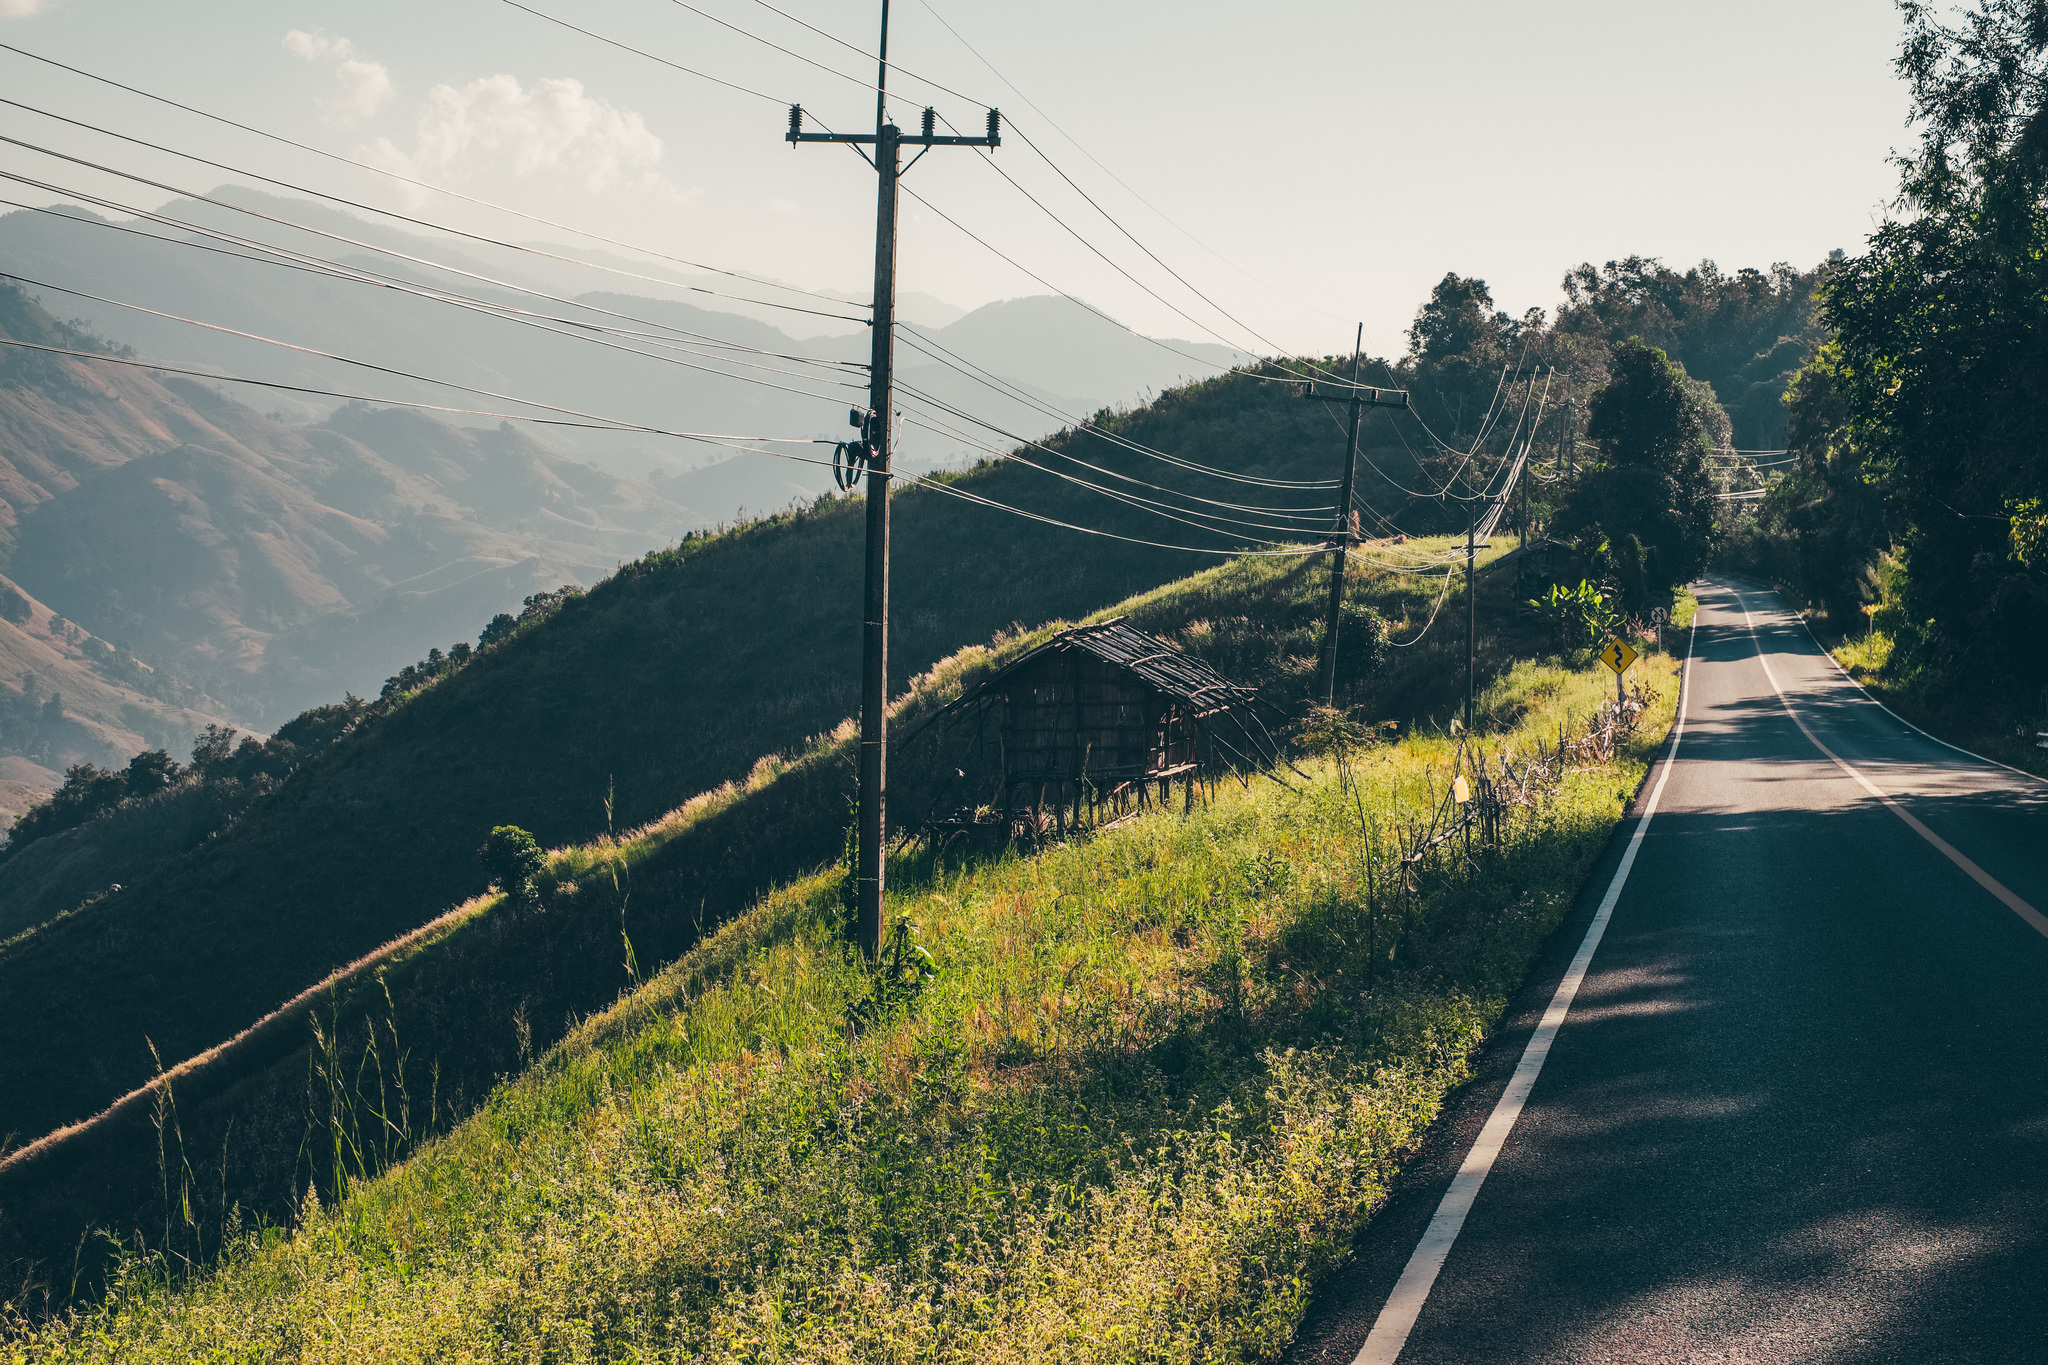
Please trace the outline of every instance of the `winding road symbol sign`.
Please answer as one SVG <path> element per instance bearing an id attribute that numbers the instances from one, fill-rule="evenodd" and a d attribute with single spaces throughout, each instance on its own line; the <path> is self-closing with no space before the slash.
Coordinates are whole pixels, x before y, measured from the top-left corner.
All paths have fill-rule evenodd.
<path id="1" fill-rule="evenodd" d="M 1635 662 L 1639 655 L 1629 644 L 1617 637 L 1609 639 L 1598 655 L 1599 661 L 1618 676 L 1622 674 Z"/>

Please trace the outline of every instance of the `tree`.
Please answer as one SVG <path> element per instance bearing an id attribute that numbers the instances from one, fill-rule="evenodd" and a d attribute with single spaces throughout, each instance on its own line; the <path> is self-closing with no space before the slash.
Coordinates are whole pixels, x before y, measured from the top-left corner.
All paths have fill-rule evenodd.
<path id="1" fill-rule="evenodd" d="M 236 733 L 235 729 L 210 722 L 196 739 L 191 755 L 191 767 L 205 781 L 225 766 L 233 752 Z"/>
<path id="2" fill-rule="evenodd" d="M 135 796 L 147 796 L 166 789 L 175 783 L 180 775 L 180 766 L 164 749 L 140 752 L 132 757 L 126 771 L 126 793 Z"/>
<path id="3" fill-rule="evenodd" d="M 487 624 L 480 635 L 479 648 L 488 648 L 509 637 L 515 630 L 518 624 L 518 619 L 508 613 L 499 613 Z"/>
<path id="4" fill-rule="evenodd" d="M 32 806 L 13 822 L 5 852 L 10 856 L 37 840 L 81 825 L 119 804 L 126 794 L 126 779 L 119 770 L 102 770 L 89 763 L 70 766 L 67 770 L 64 784 L 46 800 Z"/>
<path id="5" fill-rule="evenodd" d="M 1895 616 L 1903 628 L 1895 660 L 1933 684 L 2032 702 L 2048 663 L 2048 640 L 2038 626 L 2048 607 L 2048 565 L 2031 552 L 2031 525 L 2048 493 L 2048 445 L 2039 438 L 2048 414 L 2048 29 L 2048 5 L 2039 0 L 1981 0 L 1950 26 L 1929 3 L 1902 3 L 1909 30 L 1897 68 L 1910 84 L 1921 146 L 1900 162 L 1899 217 L 1870 237 L 1867 252 L 1832 269 L 1821 291 L 1822 319 L 1836 335 L 1817 363 L 1843 404 L 1833 440 L 1861 452 L 1865 477 L 1896 510 L 1903 573 Z"/>
<path id="6" fill-rule="evenodd" d="M 490 884 L 520 902 L 531 902 L 535 897 L 534 880 L 546 865 L 545 854 L 531 834 L 520 827 L 508 826 L 493 827 L 478 854 Z"/>
<path id="7" fill-rule="evenodd" d="M 28 623 L 32 615 L 31 605 L 26 597 L 10 586 L 0 586 L 0 618 L 16 625 L 23 625 Z"/>
<path id="8" fill-rule="evenodd" d="M 1494 310 L 1494 301 L 1484 279 L 1459 277 L 1452 271 L 1435 286 L 1428 301 L 1422 305 L 1408 333 L 1415 358 L 1425 362 L 1439 362 L 1447 358 L 1469 354 L 1493 340 L 1509 322 L 1507 315 Z"/>
<path id="9" fill-rule="evenodd" d="M 1615 349 L 1610 382 L 1593 397 L 1587 435 L 1599 448 L 1598 460 L 1568 493 L 1556 525 L 1567 534 L 1597 540 L 1631 605 L 1643 605 L 1651 594 L 1696 577 L 1705 566 L 1715 540 L 1715 499 L 1705 457 L 1710 449 L 1725 442 L 1726 418 L 1706 385 L 1690 378 L 1661 351 L 1632 338 Z"/>
<path id="10" fill-rule="evenodd" d="M 1794 464 L 1770 483 L 1766 496 L 1757 503 L 1758 524 L 1771 538 L 1790 545 L 1791 555 L 1777 557 L 1772 568 L 1822 610 L 1838 629 L 1858 619 L 1873 554 L 1891 543 L 1894 517 L 1884 496 L 1866 476 L 1866 458 L 1847 430 L 1847 409 L 1832 372 L 1837 351 L 1832 343 L 1822 347 L 1794 378 L 1785 395 L 1787 441 Z"/>
<path id="11" fill-rule="evenodd" d="M 1667 351 L 1691 376 L 1709 382 L 1733 421 L 1734 444 L 1751 449 L 1776 448 L 1785 436 L 1785 413 L 1780 401 L 1790 379 L 1822 336 L 1814 318 L 1813 297 L 1826 266 L 1803 272 L 1781 262 L 1764 271 L 1746 267 L 1730 274 L 1708 259 L 1680 274 L 1653 258 L 1632 256 L 1598 267 L 1586 262 L 1567 273 L 1562 283 L 1567 303 L 1558 311 L 1557 332 L 1604 339 L 1615 345 L 1633 336 Z"/>
<path id="12" fill-rule="evenodd" d="M 1447 273 L 1419 310 L 1409 332 L 1411 358 L 1422 407 L 1443 418 L 1455 439 L 1476 433 L 1502 390 L 1502 368 L 1513 361 L 1523 329 L 1543 326 L 1540 310 L 1519 321 L 1496 309 L 1486 281 Z"/>

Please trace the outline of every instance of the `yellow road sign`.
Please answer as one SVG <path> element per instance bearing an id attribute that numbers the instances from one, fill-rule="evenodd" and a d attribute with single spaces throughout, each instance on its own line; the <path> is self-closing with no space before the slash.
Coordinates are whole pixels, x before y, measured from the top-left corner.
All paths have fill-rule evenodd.
<path id="1" fill-rule="evenodd" d="M 1610 638 L 1598 655 L 1599 661 L 1617 675 L 1624 673 L 1639 657 L 1637 651 L 1624 641 L 1617 637 Z"/>

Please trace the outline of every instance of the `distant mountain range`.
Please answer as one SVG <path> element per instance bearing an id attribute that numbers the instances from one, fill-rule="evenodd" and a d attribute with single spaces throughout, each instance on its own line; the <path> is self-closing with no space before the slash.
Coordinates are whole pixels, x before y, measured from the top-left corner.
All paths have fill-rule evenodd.
<path id="1" fill-rule="evenodd" d="M 815 497 L 831 486 L 817 446 L 793 461 L 633 433 L 546 427 L 299 395 L 9 349 L 0 356 L 0 592 L 17 591 L 28 605 L 22 623 L 0 618 L 0 826 L 74 762 L 116 763 L 143 746 L 181 750 L 210 721 L 268 730 L 306 707 L 369 690 L 435 645 L 444 649 L 535 592 L 602 579 L 619 562 L 693 531 Z M 647 425 L 740 436 L 847 437 L 847 408 L 864 403 L 864 377 L 787 360 L 866 361 L 865 327 L 708 296 L 700 288 L 778 299 L 773 288 L 576 253 L 656 280 L 613 277 L 552 259 L 404 233 L 315 204 L 225 187 L 207 196 L 266 218 L 191 199 L 165 206 L 165 216 L 557 317 L 613 319 L 622 329 L 662 335 L 675 328 L 741 347 L 675 355 L 694 369 L 400 292 L 195 249 L 158 224 L 110 222 L 78 208 L 0 215 L 0 272 L 49 285 L 0 290 L 0 335 L 292 385 L 491 412 L 519 412 L 515 403 L 361 368 L 61 292 L 62 286 L 428 377 Z M 958 464 L 1244 359 L 1221 346 L 1149 341 L 1062 297 L 1020 298 L 964 313 L 932 298 L 906 297 L 897 360 L 907 408 L 899 449 L 910 470 Z M 558 304 L 453 271 L 574 300 Z M 447 270 L 396 260 L 367 247 L 435 260 Z M 282 219 L 364 245 L 323 239 Z"/>
<path id="2" fill-rule="evenodd" d="M 517 428 L 460 429 L 415 412 L 346 405 L 318 424 L 294 428 L 260 415 L 192 379 L 8 348 L 0 357 L 0 563 L 19 592 L 91 636 L 79 658 L 105 663 L 100 673 L 193 715 L 132 717 L 104 741 L 115 750 L 184 740 L 202 715 L 264 729 L 310 705 L 368 688 L 435 645 L 470 637 L 496 612 L 564 582 L 591 581 L 696 519 L 646 483 L 626 481 L 550 450 Z M 81 349 L 98 345 L 10 290 L 0 291 L 0 335 Z M 49 752 L 49 761 L 109 758 L 83 742 Z M 58 669 L 39 686 L 83 695 Z M 48 665 L 24 663 L 7 683 L 50 671 Z M 117 726 L 119 710 L 95 718 Z"/>

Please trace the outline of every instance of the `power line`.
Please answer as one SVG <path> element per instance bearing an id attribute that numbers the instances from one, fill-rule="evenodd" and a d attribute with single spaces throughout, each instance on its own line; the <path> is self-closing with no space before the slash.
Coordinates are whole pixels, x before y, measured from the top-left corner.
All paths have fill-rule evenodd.
<path id="1" fill-rule="evenodd" d="M 1002 460 L 1014 461 L 1027 467 L 1110 497 L 1156 515 L 1220 535 L 1229 533 L 1213 527 L 1186 520 L 1169 512 L 1164 512 L 1153 510 L 1161 505 L 1151 500 L 1128 495 L 1049 469 L 1013 452 L 1005 452 L 979 441 L 943 424 L 936 425 L 913 417 L 911 423 L 939 434 L 949 435 Z M 898 385 L 915 397 L 991 431 L 1017 441 L 1023 446 L 1028 446 L 1062 458 L 1073 459 L 1039 443 L 1015 435 L 949 405 L 944 405 L 908 385 Z M 1429 565 L 1445 562 L 1448 556 L 1410 559 L 1407 566 L 1375 560 L 1375 566 L 1390 572 L 1410 573 L 1427 571 Z M 1258 525 L 1200 512 L 1192 512 L 1191 515 L 1208 517 L 1212 520 L 1230 522 L 1240 525 Z M 1301 547 L 1304 553 L 1320 552 L 1327 548 L 1327 543 L 1321 541 Z M 1269 545 L 1283 545 L 1289 543 L 1268 540 L 1260 542 Z M 1297 528 L 1267 527 L 1276 530 L 1297 530 Z M 1158 489 L 1170 493 L 1178 490 Z M 1374 547 L 1383 553 L 1384 547 Z M 1100 471 L 1113 474 L 1115 471 Z M 1160 486 L 1147 485 L 1156 488 Z"/>
<path id="2" fill-rule="evenodd" d="M 498 400 L 519 403 L 578 418 L 597 420 L 589 413 L 416 373 L 211 323 L 29 278 L 12 272 L 0 272 L 0 278 L 11 278 L 27 284 L 201 328 L 376 372 Z M 745 381 L 763 384 L 767 387 L 782 388 L 762 381 Z"/>
<path id="3" fill-rule="evenodd" d="M 591 305 L 561 299 L 527 287 L 514 284 L 385 247 L 307 226 L 195 192 L 182 189 L 78 158 L 0 136 L 0 142 L 29 147 L 50 156 L 118 177 L 183 195 L 187 198 L 316 236 L 351 245 L 359 246 L 386 256 L 472 279 L 510 290 L 601 313 L 610 311 Z M 9 172 L 0 171 L 0 179 L 8 179 L 61 193 L 73 193 L 67 190 Z M 719 374 L 745 382 L 760 383 L 766 387 L 775 388 L 809 397 L 822 396 L 814 393 L 805 394 L 801 391 L 720 371 L 706 369 L 708 373 Z M 287 254 L 289 249 L 264 246 L 260 248 L 278 254 Z M 646 319 L 628 319 L 646 322 Z M 192 228 L 197 232 L 206 229 Z M 651 322 L 647 325 L 662 326 Z"/>
<path id="4" fill-rule="evenodd" d="M 1194 326 L 1206 332 L 1218 341 L 1234 350 L 1248 350 L 1225 338 L 1222 333 L 1209 326 L 1177 306 L 1132 274 L 1090 241 L 1034 195 L 992 159 L 984 155 L 984 160 L 1004 180 L 1021 194 L 1049 218 L 1077 241 L 1128 281 L 1135 285 L 1156 301 L 1160 303 Z M 1070 185 L 1074 183 L 1055 165 L 1053 169 Z M 1185 286 L 1187 282 L 1168 267 L 1164 267 L 1178 280 Z M 1218 307 L 1197 290 L 1195 292 L 1213 307 Z M 1151 252 L 1140 243 L 1140 249 L 1145 250 L 1147 255 L 1152 256 Z M 1119 231 L 1124 231 L 1121 226 L 1111 219 L 1112 225 L 1117 226 Z M 1254 332 L 1253 336 L 1262 341 L 1266 339 Z M 1098 212 L 1102 212 L 1105 217 L 1110 216 L 1098 207 Z M 1076 191 L 1080 192 L 1079 187 L 1075 186 Z M 1025 138 L 1028 146 L 1030 140 Z M 1153 255 L 1155 262 L 1159 259 Z M 1084 199 L 1089 197 L 1083 193 Z M 1231 316 L 1226 312 L 1225 317 Z M 1017 135 L 1023 137 L 1022 132 Z M 1048 158 L 1048 165 L 1052 164 Z M 1187 286 L 1192 290 L 1194 286 Z M 1095 201 L 1089 200 L 1092 205 Z M 1128 231 L 1124 235 L 1129 236 Z M 1162 268 L 1165 263 L 1161 262 Z M 1218 308 L 1219 312 L 1224 311 Z"/>
<path id="5" fill-rule="evenodd" d="M 0 199 L 0 203 L 75 223 L 128 234 L 189 249 L 213 252 L 234 259 L 349 281 L 440 302 L 576 340 L 590 341 L 721 377 L 757 382 L 738 375 L 603 341 L 599 334 L 631 337 L 704 359 L 816 382 L 819 377 L 723 356 L 715 356 L 664 336 L 575 319 L 560 318 L 427 285 L 206 227 L 1 170 L 0 177 L 193 233 L 265 254 L 249 255 L 174 236 L 145 232 L 125 225 L 77 217 L 59 210 Z M 697 338 L 710 347 L 787 360 L 828 369 L 860 368 L 854 363 L 793 355 L 730 343 L 685 329 L 665 327 L 672 334 Z M 657 327 L 666 325 L 528 290 L 520 290 L 559 303 Z"/>
<path id="6" fill-rule="evenodd" d="M 1178 513 L 1233 525 L 1300 535 L 1304 528 L 1249 521 L 1190 509 L 1179 508 L 1135 494 L 1121 492 L 1039 464 L 1014 452 L 1005 452 L 944 425 L 913 417 L 910 423 L 938 434 L 949 435 L 987 453 L 1000 460 L 1019 464 L 1157 516 L 1217 534 L 1227 534 L 1214 526 L 1188 519 Z M 1293 543 L 1266 538 L 1258 542 L 1269 545 Z M 925 397 L 904 385 L 905 392 L 920 398 Z"/>
<path id="7" fill-rule="evenodd" d="M 1447 568 L 1445 572 L 1444 584 L 1435 608 L 1421 630 L 1413 637 L 1406 641 L 1388 641 L 1391 647 L 1411 647 L 1419 642 L 1425 637 L 1437 618 L 1448 596 L 1448 587 L 1455 570 Z"/>
<path id="8" fill-rule="evenodd" d="M 455 407 L 245 377 L 139 359 L 76 350 L 0 337 L 0 345 L 94 362 L 279 391 L 423 411 L 509 420 L 544 426 L 651 434 L 713 445 L 828 468 L 831 462 L 733 443 L 744 440 L 798 444 L 825 444 L 815 438 L 733 437 L 720 434 L 686 432 L 592 416 L 583 421 Z"/>
<path id="9" fill-rule="evenodd" d="M 1221 503 L 1191 497 L 1178 490 L 1134 479 L 1111 470 L 1054 450 L 1039 443 L 1016 437 L 984 421 L 967 415 L 949 405 L 944 405 L 908 385 L 902 385 L 904 391 L 928 406 L 1002 436 L 1008 436 L 1022 446 L 1030 446 L 1047 454 L 1124 483 L 1185 499 L 1203 502 L 1227 511 L 1239 511 L 1306 518 L 1284 510 Z M 1313 528 L 1297 524 L 1244 520 L 1213 512 L 1166 503 L 1134 493 L 1124 495 L 1140 502 L 1195 516 L 1294 535 L 1315 534 Z M 999 459 L 1017 458 L 1013 452 L 1005 452 L 956 427 L 940 423 L 926 429 L 943 432 Z M 1120 494 L 1076 477 L 1073 481 L 1116 497 Z M 1056 470 L 1047 470 L 1059 478 L 1071 477 Z"/>
<path id="10" fill-rule="evenodd" d="M 1018 435 L 911 386 L 899 383 L 899 387 L 922 402 L 1007 439 L 1096 471 L 1116 477 L 1126 477 L 1054 450 L 1042 443 Z M 1123 494 L 1054 470 L 1045 470 L 1055 476 L 1122 500 L 1138 496 Z M 1142 484 L 1142 481 L 1128 480 L 1158 491 L 1180 496 L 1179 491 L 1156 485 Z M 1215 516 L 1195 509 L 1175 509 L 1199 516 Z M 1299 528 L 1270 526 L 1265 529 L 1284 530 L 1299 534 Z M 995 452 L 1000 459 L 1020 459 L 1013 454 Z M 1025 459 L 1026 464 L 1034 468 L 1044 468 Z M 1138 501 L 1151 502 L 1155 500 L 1142 498 Z M 1268 510 L 1248 508 L 1244 510 Z M 1222 520 L 1235 520 L 1218 517 Z"/>
<path id="11" fill-rule="evenodd" d="M 828 295 L 675 256 L 594 233 L 351 158 L 145 90 L 2 42 L 0 49 L 154 102 L 316 156 L 464 202 L 598 242 L 691 268 L 834 303 L 845 303 Z M 592 269 L 603 269 L 593 263 L 575 261 Z"/>
<path id="12" fill-rule="evenodd" d="M 1159 339 L 1148 337 L 1071 294 L 1053 285 L 952 218 L 915 191 L 905 186 L 904 192 L 971 240 L 1053 293 L 1073 303 L 1114 326 L 1150 344 L 1217 371 L 1228 372 L 1233 368 L 1180 350 Z"/>
<path id="13" fill-rule="evenodd" d="M 1082 533 L 1146 547 L 1229 558 L 1252 557 L 1295 557 L 1323 552 L 1321 545 L 1284 549 L 1251 550 L 1202 548 L 1148 540 L 1071 523 L 1011 506 L 962 490 L 958 486 L 924 476 L 919 476 L 911 480 L 914 484 L 933 489 L 988 507 L 1004 511 L 1046 524 Z"/>
<path id="14" fill-rule="evenodd" d="M 1202 241 L 1127 183 L 1069 133 L 1019 87 L 999 70 L 926 0 L 919 0 L 924 8 L 965 48 L 1034 112 L 1046 119 L 1047 124 L 1135 199 L 1198 246 L 1239 273 L 1289 302 L 1334 319 L 1336 315 L 1292 296 L 1245 270 Z M 1032 149 L 1050 164 L 1050 159 L 1032 143 Z M 766 0 L 755 0 L 765 5 Z"/>
<path id="15" fill-rule="evenodd" d="M 879 87 L 858 77 L 845 73 L 775 42 L 740 26 L 711 14 L 683 0 L 670 0 L 676 6 L 760 44 L 764 45 L 833 76 L 860 86 L 865 90 L 876 91 Z"/>
<path id="16" fill-rule="evenodd" d="M 950 435 L 986 452 L 999 461 L 1016 463 L 1131 507 L 1135 510 L 1221 537 L 1244 534 L 1209 523 L 1213 521 L 1257 529 L 1278 530 L 1299 533 L 1299 528 L 1262 527 L 1257 524 L 1211 514 L 1193 514 L 1210 517 L 1208 522 L 1180 515 L 1155 501 L 1101 486 L 1044 466 L 1013 452 L 1005 452 L 918 417 L 909 417 L 909 424 L 941 435 Z M 1267 546 L 1299 545 L 1303 542 L 1273 538 L 1269 536 L 1250 537 L 1251 543 Z"/>
<path id="17" fill-rule="evenodd" d="M 909 385 L 903 384 L 904 389 L 926 403 L 995 434 L 1042 451 L 1050 455 L 1135 484 L 1182 497 L 1195 497 L 1177 490 L 1131 478 L 1088 462 L 1012 432 Z M 1307 510 L 1316 513 L 1325 513 L 1337 510 L 1333 505 L 1311 509 L 1280 509 L 1244 504 L 1232 504 L 1196 498 L 1211 505 L 1238 510 L 1277 513 Z"/>
<path id="18" fill-rule="evenodd" d="M 533 246 L 509 242 L 341 197 L 128 135 L 16 101 L 0 98 L 2 104 L 148 149 L 323 200 L 508 251 L 553 260 L 635 280 L 786 311 L 856 323 L 866 321 L 858 317 L 736 295 L 568 257 Z M 35 144 L 2 137 L 2 141 L 108 173 L 231 208 L 236 207 L 186 191 L 130 175 Z M 355 243 L 376 250 L 387 250 L 367 243 Z M 306 231 L 318 231 L 298 224 L 288 224 Z"/>
<path id="19" fill-rule="evenodd" d="M 788 105 L 788 101 L 658 56 L 642 49 L 595 32 L 531 7 L 516 0 L 502 0 L 507 4 L 532 16 L 683 73 L 780 105 Z"/>
<path id="20" fill-rule="evenodd" d="M 1087 431 L 1108 442 L 1174 466 L 1228 480 L 1267 487 L 1305 490 L 1327 490 L 1335 487 L 1335 480 L 1296 481 L 1263 479 L 1209 466 L 1164 452 L 1125 437 L 1084 418 L 1079 418 L 1020 389 L 902 323 L 898 329 L 913 339 L 907 344 L 931 359 L 1002 394 L 1034 408 L 1044 415 L 1058 418 L 1077 431 Z M 1324 511 L 1333 509 L 1321 507 L 1309 510 Z"/>
<path id="21" fill-rule="evenodd" d="M 1231 313 L 1190 282 L 1183 276 L 1164 261 L 1125 227 L 1080 186 L 1030 139 L 1027 134 L 1012 121 L 1012 130 L 1020 138 L 1064 181 L 1106 220 L 1134 245 L 1138 247 L 1144 254 L 1163 269 L 1177 281 L 1220 314 L 1244 330 L 1257 340 L 1265 344 L 1275 354 L 1286 354 L 1286 350 Z M 999 172 L 1008 181 L 1022 192 L 1022 186 L 1012 179 L 995 164 L 992 158 L 986 158 L 991 166 Z M 1212 330 L 1211 335 L 1217 335 L 1221 339 L 1220 335 Z M 1027 197 L 1032 197 L 1026 192 Z M 1106 255 L 1103 259 L 1107 260 Z"/>

